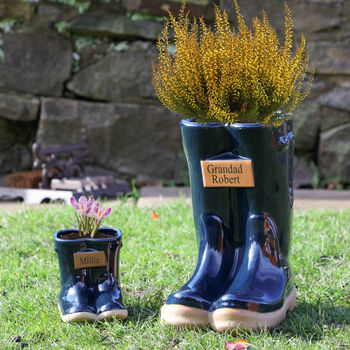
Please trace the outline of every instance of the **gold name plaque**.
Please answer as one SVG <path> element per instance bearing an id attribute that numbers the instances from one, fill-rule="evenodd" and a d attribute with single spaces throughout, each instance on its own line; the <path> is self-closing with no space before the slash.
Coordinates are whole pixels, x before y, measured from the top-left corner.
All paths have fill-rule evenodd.
<path id="1" fill-rule="evenodd" d="M 74 262 L 74 267 L 75 269 L 79 269 L 91 267 L 101 267 L 106 266 L 106 262 L 105 253 L 102 251 L 98 251 L 94 252 L 81 252 L 75 253 L 73 254 Z"/>
<path id="2" fill-rule="evenodd" d="M 239 160 L 209 160 L 201 161 L 201 165 L 203 181 L 203 187 L 255 187 L 252 166 L 252 160 L 243 159 L 243 160 L 237 159 Z"/>

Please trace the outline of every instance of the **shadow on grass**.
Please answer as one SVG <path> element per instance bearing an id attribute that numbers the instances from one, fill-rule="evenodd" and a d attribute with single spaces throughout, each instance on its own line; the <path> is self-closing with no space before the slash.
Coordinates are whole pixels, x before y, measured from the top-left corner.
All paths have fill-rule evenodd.
<path id="1" fill-rule="evenodd" d="M 137 302 L 132 305 L 133 306 L 128 308 L 129 314 L 128 320 L 134 321 L 138 323 L 144 323 L 153 322 L 159 319 L 160 315 L 160 311 L 162 304 L 161 302 L 147 303 L 147 305 L 146 305 L 142 302 Z"/>
<path id="2" fill-rule="evenodd" d="M 299 302 L 293 312 L 289 312 L 285 321 L 277 328 L 268 333 L 273 337 L 281 337 L 285 338 L 296 337 L 304 341 L 312 342 L 313 343 L 328 338 L 330 334 L 347 329 L 350 325 L 350 307 L 333 305 L 322 301 L 318 303 Z M 128 309 L 129 315 L 126 322 L 131 322 L 132 326 L 139 325 L 145 325 L 152 326 L 159 322 L 160 314 L 160 310 L 165 301 L 162 295 L 162 289 L 158 290 L 149 290 L 142 293 L 138 292 L 126 293 L 128 296 L 126 305 Z M 236 332 L 228 332 L 244 338 L 251 332 L 242 330 Z M 209 328 L 198 328 L 198 332 L 209 331 Z M 265 329 L 260 332 L 266 332 Z"/>
<path id="3" fill-rule="evenodd" d="M 303 340 L 307 340 L 318 341 L 323 339 L 328 334 L 346 329 L 350 326 L 350 307 L 332 305 L 328 303 L 315 303 L 299 302 L 293 312 L 288 313 L 286 320 L 282 322 L 281 326 L 271 331 L 272 334 L 297 337 Z M 129 315 L 128 319 L 134 323 L 154 323 L 159 321 L 160 311 L 164 301 L 160 294 L 149 295 L 140 298 L 136 298 L 132 301 L 130 300 L 128 304 Z"/>
<path id="4" fill-rule="evenodd" d="M 312 338 L 314 341 L 323 339 L 325 335 L 336 331 L 337 329 L 342 330 L 346 328 L 350 325 L 350 307 L 332 305 L 332 304 L 325 302 L 315 303 L 299 302 L 293 312 L 288 313 L 286 320 L 281 325 L 279 328 L 272 332 L 277 333 L 282 335 L 291 334 L 304 340 L 309 340 Z"/>
<path id="5" fill-rule="evenodd" d="M 129 315 L 128 319 L 133 322 L 142 323 L 153 322 L 159 319 L 160 310 L 164 302 L 162 295 L 163 288 L 161 289 L 144 291 L 131 293 L 128 299 L 128 309 Z"/>

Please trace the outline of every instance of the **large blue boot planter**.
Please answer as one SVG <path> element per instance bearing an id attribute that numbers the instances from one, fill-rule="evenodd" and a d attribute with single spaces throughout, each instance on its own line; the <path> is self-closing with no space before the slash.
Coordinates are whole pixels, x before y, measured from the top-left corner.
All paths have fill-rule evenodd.
<path id="1" fill-rule="evenodd" d="M 229 126 L 216 123 L 202 124 L 184 119 L 181 123 L 183 143 L 189 169 L 195 227 L 198 245 L 198 262 L 193 276 L 179 291 L 170 295 L 161 311 L 161 319 L 166 325 L 187 326 L 208 324 L 218 332 L 239 327 L 253 329 L 276 327 L 286 316 L 286 312 L 293 309 L 296 303 L 295 290 L 288 262 L 292 220 L 293 194 L 293 163 L 294 137 L 292 129 L 292 122 L 284 122 L 280 127 L 270 127 L 263 124 L 248 124 L 236 123 Z"/>
<path id="2" fill-rule="evenodd" d="M 253 18 L 251 27 L 246 24 L 237 0 L 234 0 L 236 26 L 232 26 L 225 11 L 215 8 L 215 24 L 210 28 L 201 20 L 191 22 L 184 4 L 177 17 L 171 16 L 166 22 L 157 42 L 158 62 L 153 65 L 153 84 L 158 97 L 165 107 L 191 119 L 181 123 L 184 149 L 189 168 L 195 226 L 198 244 L 198 262 L 193 276 L 180 290 L 170 295 L 161 311 L 161 318 L 165 324 L 180 326 L 208 324 L 215 330 L 222 331 L 239 327 L 253 329 L 277 326 L 285 317 L 287 311 L 295 307 L 295 291 L 288 262 L 292 218 L 293 196 L 293 159 L 294 139 L 291 121 L 293 112 L 299 103 L 305 99 L 311 88 L 312 78 L 305 38 L 301 34 L 300 43 L 294 45 L 291 11 L 285 2 L 285 32 L 282 44 L 264 12 L 261 19 Z M 175 42 L 170 39 L 174 32 Z"/>
<path id="3" fill-rule="evenodd" d="M 94 238 L 80 238 L 77 229 L 71 229 L 58 231 L 54 235 L 54 243 L 58 258 L 60 272 L 61 290 L 59 298 L 59 306 L 61 317 L 64 322 L 73 322 L 106 320 L 111 318 L 124 319 L 127 317 L 128 313 L 123 305 L 121 292 L 118 281 L 119 252 L 121 247 L 121 243 L 122 235 L 120 230 L 114 228 L 104 227 L 99 229 Z"/>

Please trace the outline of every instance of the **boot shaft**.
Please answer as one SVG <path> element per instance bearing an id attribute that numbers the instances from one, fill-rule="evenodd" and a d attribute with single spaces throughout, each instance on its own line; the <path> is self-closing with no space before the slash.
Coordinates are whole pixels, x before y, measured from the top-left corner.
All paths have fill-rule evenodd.
<path id="1" fill-rule="evenodd" d="M 54 243 L 58 258 L 60 271 L 61 285 L 63 286 L 72 282 L 72 279 L 83 279 L 88 287 L 92 287 L 101 277 L 105 278 L 112 273 L 118 281 L 119 270 L 119 266 L 118 262 L 122 236 L 121 231 L 114 228 L 99 228 L 100 232 L 110 236 L 110 237 L 101 239 L 97 238 L 83 238 L 72 240 L 64 240 L 64 236 L 79 231 L 75 229 L 63 230 L 59 231 L 54 234 Z M 74 259 L 75 253 L 77 258 L 83 257 L 81 263 L 87 263 L 87 268 L 81 267 Z M 100 261 L 97 259 L 103 259 Z M 95 266 L 90 266 L 95 264 Z"/>
<path id="2" fill-rule="evenodd" d="M 246 237 L 248 218 L 257 214 L 265 217 L 266 226 L 275 226 L 280 252 L 286 257 L 288 256 L 292 218 L 293 194 L 293 162 L 294 138 L 291 122 L 287 122 L 279 127 L 269 127 L 259 124 L 234 124 L 230 126 L 214 123 L 202 125 L 194 122 L 183 120 L 181 124 L 182 138 L 189 169 L 194 217 L 198 244 L 205 239 L 201 225 L 201 216 L 210 214 L 218 215 L 228 229 L 229 235 L 228 239 L 236 245 L 241 245 L 250 237 Z M 241 159 L 238 157 L 251 158 L 255 185 L 249 188 L 241 187 L 225 187 L 207 188 L 203 186 L 201 160 L 228 160 Z"/>

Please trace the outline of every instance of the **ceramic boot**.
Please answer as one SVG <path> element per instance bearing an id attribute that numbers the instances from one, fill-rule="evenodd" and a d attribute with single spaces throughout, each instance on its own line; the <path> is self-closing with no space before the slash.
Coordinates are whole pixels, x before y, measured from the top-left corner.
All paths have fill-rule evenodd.
<path id="1" fill-rule="evenodd" d="M 241 156 L 252 160 L 255 185 L 249 188 L 236 188 L 240 205 L 236 208 L 240 229 L 240 248 L 244 256 L 237 266 L 234 277 L 226 291 L 214 302 L 210 310 L 210 325 L 214 330 L 223 331 L 239 328 L 257 329 L 276 327 L 286 316 L 286 311 L 294 309 L 296 302 L 296 296 L 288 261 L 292 220 L 293 194 L 293 162 L 294 136 L 292 130 L 292 124 L 288 122 L 277 128 L 270 128 L 259 125 L 243 124 L 233 124 L 229 129 L 229 133 L 235 141 L 234 151 Z"/>
<path id="2" fill-rule="evenodd" d="M 61 318 L 64 322 L 71 322 L 96 321 L 96 308 L 93 294 L 89 288 L 90 281 L 88 279 L 87 270 L 84 268 L 76 269 L 74 262 L 74 254 L 79 252 L 84 249 L 84 239 L 74 240 L 68 240 L 62 239 L 62 237 L 70 234 L 74 231 L 77 232 L 77 230 L 62 230 L 55 233 L 54 238 L 55 249 L 57 253 L 60 272 L 61 289 L 59 297 L 59 307 Z"/>
<path id="3" fill-rule="evenodd" d="M 112 317 L 123 319 L 127 318 L 127 312 L 122 303 L 122 298 L 118 282 L 118 260 L 119 250 L 121 246 L 121 234 L 120 230 L 112 228 L 101 228 L 98 230 L 106 236 L 103 238 L 90 238 L 68 239 L 66 238 L 79 231 L 73 229 L 57 231 L 54 236 L 55 247 L 58 257 L 60 270 L 61 290 L 59 300 L 59 307 L 62 320 L 66 322 L 93 321 L 105 319 Z"/>
<path id="4" fill-rule="evenodd" d="M 118 280 L 119 272 L 119 253 L 122 245 L 121 238 L 121 234 L 120 230 L 109 228 L 100 228 L 99 232 L 114 236 L 112 238 L 104 239 L 95 239 L 87 241 L 87 248 L 100 252 L 104 252 L 106 259 L 106 266 L 92 267 L 88 271 L 90 281 L 91 279 L 94 298 L 94 303 L 96 307 L 96 311 L 98 320 L 103 320 L 113 318 L 124 320 L 128 315 L 128 310 L 123 306 L 122 296 Z"/>
<path id="5" fill-rule="evenodd" d="M 239 263 L 243 256 L 242 250 L 238 249 L 241 245 L 239 232 L 243 229 L 237 208 L 239 204 L 236 190 L 231 188 L 203 188 L 201 161 L 222 154 L 224 158 L 232 158 L 231 152 L 234 148 L 233 139 L 224 127 L 214 124 L 206 126 L 188 121 L 181 121 L 181 129 L 184 149 L 188 164 L 191 188 L 194 218 L 198 247 L 198 257 L 196 269 L 190 280 L 176 292 L 170 295 L 161 310 L 161 319 L 166 325 L 184 326 L 203 325 L 208 323 L 208 311 L 212 304 L 225 290 L 228 281 L 232 280 L 235 270 L 234 265 Z"/>

